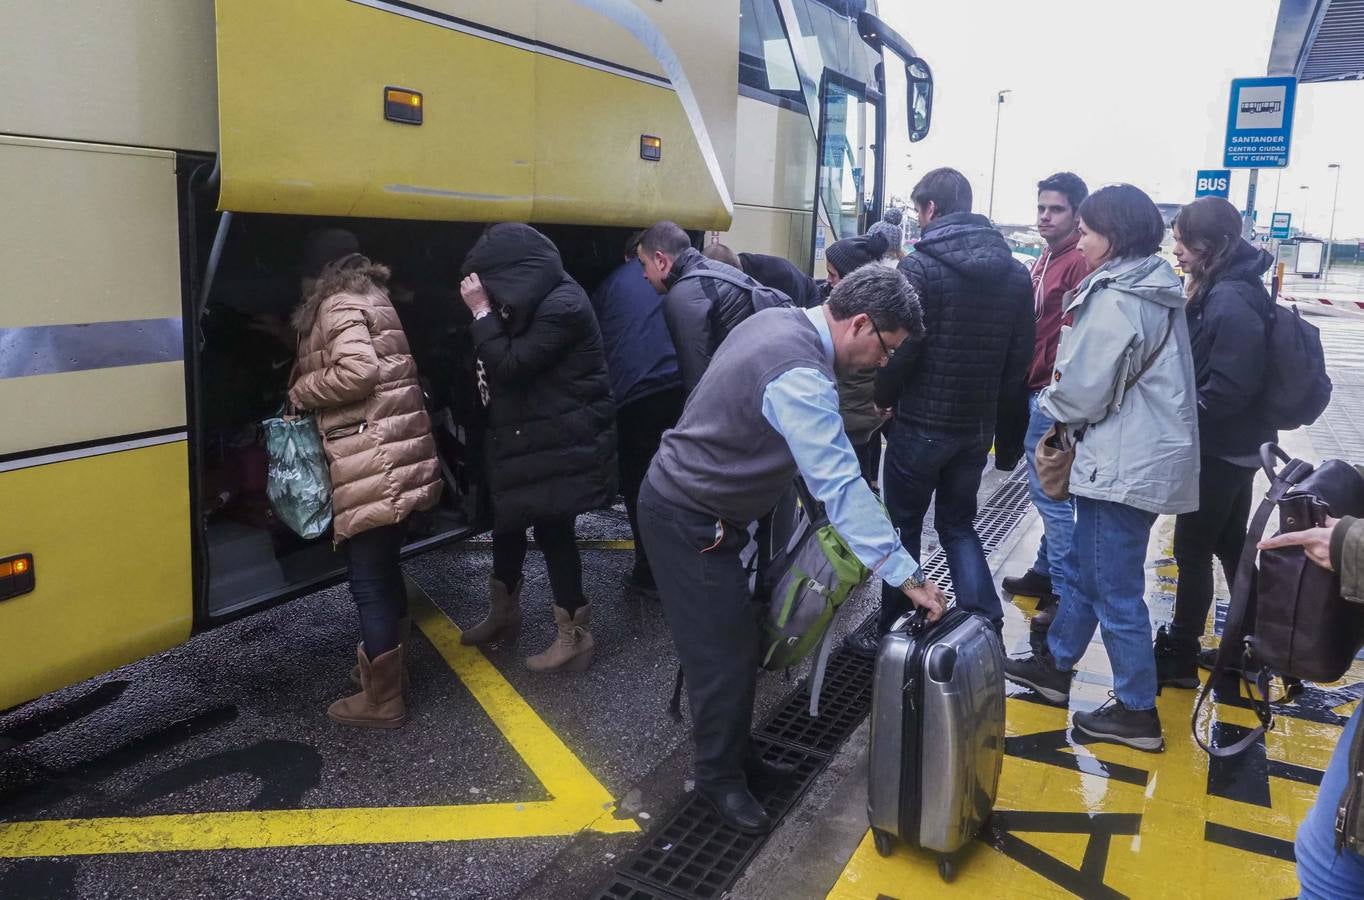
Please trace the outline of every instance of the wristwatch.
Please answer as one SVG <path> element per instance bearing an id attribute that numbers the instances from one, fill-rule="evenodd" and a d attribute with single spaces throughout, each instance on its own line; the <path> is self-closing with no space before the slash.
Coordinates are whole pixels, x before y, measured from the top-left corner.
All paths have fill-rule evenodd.
<path id="1" fill-rule="evenodd" d="M 473 320 L 477 321 L 491 314 L 491 308 L 484 308 L 477 313 L 473 315 Z"/>
<path id="2" fill-rule="evenodd" d="M 921 565 L 905 580 L 904 585 L 911 589 L 916 589 L 924 587 L 927 583 L 927 579 Z"/>

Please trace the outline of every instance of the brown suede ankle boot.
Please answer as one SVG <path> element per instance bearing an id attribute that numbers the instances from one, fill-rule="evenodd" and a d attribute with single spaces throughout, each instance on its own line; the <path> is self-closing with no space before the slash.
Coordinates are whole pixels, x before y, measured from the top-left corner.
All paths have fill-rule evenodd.
<path id="1" fill-rule="evenodd" d="M 398 621 L 398 642 L 405 647 L 409 644 L 412 626 L 411 616 L 405 616 Z M 357 687 L 361 686 L 360 668 L 358 664 L 350 669 L 349 678 L 350 682 Z M 409 689 L 409 676 L 405 665 L 402 672 L 402 688 L 405 695 Z"/>
<path id="2" fill-rule="evenodd" d="M 499 640 L 515 640 L 519 632 L 521 624 L 520 597 L 520 584 L 514 592 L 496 578 L 490 578 L 490 609 L 485 619 L 461 635 L 461 643 L 467 646 L 479 646 Z"/>
<path id="3" fill-rule="evenodd" d="M 372 660 L 367 657 L 362 643 L 356 646 L 362 686 L 360 693 L 338 700 L 329 706 L 327 714 L 333 720 L 341 724 L 359 727 L 398 728 L 405 724 L 407 713 L 402 694 L 403 662 L 403 645 L 398 646 Z"/>
<path id="4" fill-rule="evenodd" d="M 592 662 L 595 646 L 593 637 L 586 629 L 590 616 L 590 605 L 584 604 L 571 617 L 566 610 L 556 605 L 553 610 L 557 627 L 557 636 L 553 643 L 544 651 L 526 659 L 526 666 L 533 671 L 542 672 L 562 671 L 579 672 L 586 670 Z"/>

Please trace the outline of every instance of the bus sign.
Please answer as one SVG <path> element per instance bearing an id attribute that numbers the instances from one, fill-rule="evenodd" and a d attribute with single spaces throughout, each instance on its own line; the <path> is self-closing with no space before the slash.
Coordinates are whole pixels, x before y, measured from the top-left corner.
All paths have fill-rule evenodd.
<path id="1" fill-rule="evenodd" d="M 1270 238 L 1275 239 L 1286 239 L 1290 237 L 1291 233 L 1291 213 L 1287 212 L 1276 212 L 1272 214 Z"/>
<path id="2" fill-rule="evenodd" d="M 1231 170 L 1225 169 L 1218 170 L 1198 170 L 1196 176 L 1195 198 L 1210 196 L 1225 198 L 1229 196 Z"/>
<path id="3" fill-rule="evenodd" d="M 1282 168 L 1288 165 L 1297 81 L 1291 77 L 1236 78 L 1231 84 L 1223 166 L 1227 168 Z"/>

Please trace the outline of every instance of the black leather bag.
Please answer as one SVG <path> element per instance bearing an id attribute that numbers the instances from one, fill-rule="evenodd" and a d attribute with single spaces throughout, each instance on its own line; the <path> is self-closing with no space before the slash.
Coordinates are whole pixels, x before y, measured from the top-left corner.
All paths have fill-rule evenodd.
<path id="1" fill-rule="evenodd" d="M 1300 546 L 1258 552 L 1256 547 L 1275 508 L 1280 514 L 1280 534 L 1324 526 L 1327 518 L 1364 514 L 1364 479 L 1353 466 L 1340 460 L 1329 460 L 1316 467 L 1301 460 L 1291 459 L 1276 445 L 1268 443 L 1261 447 L 1262 465 L 1270 480 L 1270 488 L 1252 519 L 1232 588 L 1232 597 L 1215 666 L 1195 705 L 1192 722 L 1194 735 L 1205 751 L 1215 756 L 1232 756 L 1252 745 L 1273 723 L 1268 699 L 1270 679 L 1274 673 L 1290 679 L 1330 682 L 1344 676 L 1364 642 L 1364 606 L 1343 599 L 1339 576 L 1312 563 Z M 1204 742 L 1197 728 L 1201 707 L 1229 664 L 1239 665 L 1252 694 L 1260 726 L 1232 746 L 1223 749 Z M 1276 470 L 1276 458 L 1286 464 Z M 1254 685 L 1249 680 L 1250 672 L 1257 676 Z"/>

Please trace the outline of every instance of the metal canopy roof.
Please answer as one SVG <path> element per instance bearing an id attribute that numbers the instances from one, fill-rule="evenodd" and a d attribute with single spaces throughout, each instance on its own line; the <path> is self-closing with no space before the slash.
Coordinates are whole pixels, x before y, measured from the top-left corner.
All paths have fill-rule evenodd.
<path id="1" fill-rule="evenodd" d="M 1364 80 L 1364 0 L 1282 0 L 1269 59 L 1268 75 L 1294 75 L 1301 83 L 1345 80 Z"/>

